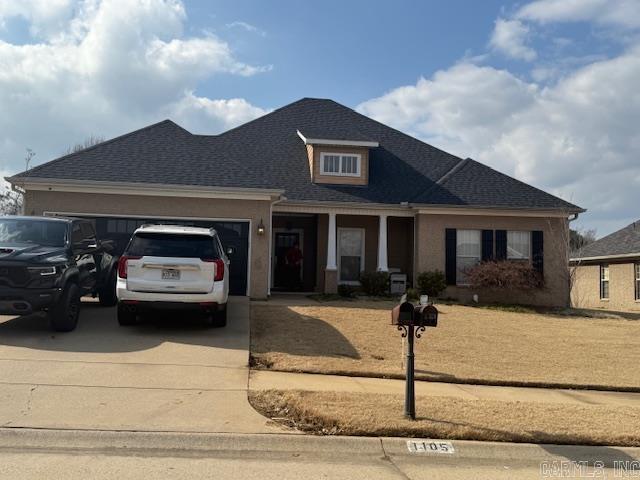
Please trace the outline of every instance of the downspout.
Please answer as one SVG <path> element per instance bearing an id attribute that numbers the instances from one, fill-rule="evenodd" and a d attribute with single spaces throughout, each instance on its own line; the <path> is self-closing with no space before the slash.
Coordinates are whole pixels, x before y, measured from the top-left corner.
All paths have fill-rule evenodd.
<path id="1" fill-rule="evenodd" d="M 273 261 L 272 254 L 273 224 L 273 206 L 278 203 L 287 199 L 284 195 L 280 195 L 276 200 L 270 202 L 269 223 L 269 232 L 268 247 L 269 251 L 268 256 L 268 289 L 267 296 L 270 297 L 271 293 L 272 271 L 272 265 Z"/>

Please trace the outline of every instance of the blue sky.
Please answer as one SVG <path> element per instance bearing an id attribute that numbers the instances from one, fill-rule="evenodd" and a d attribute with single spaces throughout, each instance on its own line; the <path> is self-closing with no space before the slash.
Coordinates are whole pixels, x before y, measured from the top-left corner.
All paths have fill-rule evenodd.
<path id="1" fill-rule="evenodd" d="M 109 138 L 169 117 L 195 133 L 218 133 L 305 96 L 331 98 L 459 156 L 473 158 L 589 209 L 574 225 L 603 235 L 638 219 L 640 172 L 638 160 L 640 111 L 640 2 L 636 0 L 559 0 L 335 1 L 322 2 L 237 0 L 0 0 L 0 175 L 21 171 L 26 147 L 36 151 L 35 165 L 57 157 L 73 144 L 93 135 Z"/>

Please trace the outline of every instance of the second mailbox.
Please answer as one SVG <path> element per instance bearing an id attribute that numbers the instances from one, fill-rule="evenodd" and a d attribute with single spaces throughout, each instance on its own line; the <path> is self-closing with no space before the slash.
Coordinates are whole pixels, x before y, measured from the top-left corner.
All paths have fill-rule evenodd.
<path id="1" fill-rule="evenodd" d="M 421 305 L 415 307 L 414 312 L 414 321 L 415 325 L 427 327 L 437 327 L 438 314 L 438 310 L 432 305 Z"/>

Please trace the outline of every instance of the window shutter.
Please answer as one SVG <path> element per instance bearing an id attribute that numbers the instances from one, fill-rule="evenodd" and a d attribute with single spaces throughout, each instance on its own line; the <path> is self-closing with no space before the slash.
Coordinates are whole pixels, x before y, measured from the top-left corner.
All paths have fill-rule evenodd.
<path id="1" fill-rule="evenodd" d="M 541 273 L 543 272 L 543 231 L 532 231 L 531 235 L 532 251 L 532 265 L 535 270 Z"/>
<path id="2" fill-rule="evenodd" d="M 445 234 L 445 273 L 447 285 L 456 285 L 456 258 L 457 236 L 456 229 L 446 229 Z"/>
<path id="3" fill-rule="evenodd" d="M 493 239 L 493 230 L 482 230 L 482 261 L 489 261 L 494 258 L 493 249 L 494 242 Z"/>
<path id="4" fill-rule="evenodd" d="M 496 260 L 507 260 L 507 230 L 495 230 L 496 256 L 495 254 Z"/>

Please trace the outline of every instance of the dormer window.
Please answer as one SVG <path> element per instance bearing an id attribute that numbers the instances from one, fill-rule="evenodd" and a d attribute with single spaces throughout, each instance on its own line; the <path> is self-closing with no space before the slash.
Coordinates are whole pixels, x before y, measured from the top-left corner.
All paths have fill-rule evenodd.
<path id="1" fill-rule="evenodd" d="M 361 167 L 361 155 L 357 154 L 329 153 L 321 152 L 321 174 L 324 175 L 339 176 L 360 177 Z"/>

